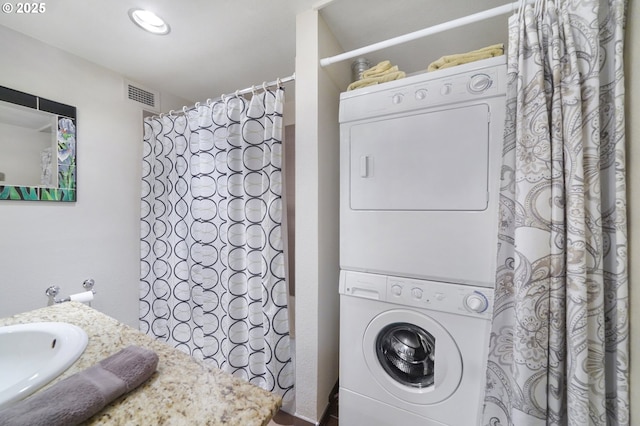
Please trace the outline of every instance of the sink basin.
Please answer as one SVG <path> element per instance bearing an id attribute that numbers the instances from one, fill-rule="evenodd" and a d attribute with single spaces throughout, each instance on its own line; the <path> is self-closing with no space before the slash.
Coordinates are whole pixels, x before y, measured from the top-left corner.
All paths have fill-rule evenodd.
<path id="1" fill-rule="evenodd" d="M 87 334 L 80 328 L 71 324 L 59 322 L 38 322 L 0 327 L 0 410 L 26 397 L 48 383 L 62 373 L 78 359 L 85 349 L 88 342 Z"/>

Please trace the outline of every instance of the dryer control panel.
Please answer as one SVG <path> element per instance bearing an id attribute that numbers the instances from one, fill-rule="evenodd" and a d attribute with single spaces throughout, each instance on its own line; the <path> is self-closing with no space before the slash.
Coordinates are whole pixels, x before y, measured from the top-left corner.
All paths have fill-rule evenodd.
<path id="1" fill-rule="evenodd" d="M 400 305 L 470 316 L 491 319 L 493 306 L 493 289 L 482 287 L 390 276 L 343 270 L 340 274 L 340 294 L 384 301 Z"/>
<path id="2" fill-rule="evenodd" d="M 410 111 L 417 109 L 469 100 L 469 96 L 488 97 L 504 92 L 506 83 L 502 73 L 496 68 L 496 64 L 504 64 L 504 57 L 497 57 L 491 59 L 430 73 L 421 73 L 380 85 L 366 87 L 341 94 L 339 117 L 340 123 L 371 118 L 377 116 Z"/>

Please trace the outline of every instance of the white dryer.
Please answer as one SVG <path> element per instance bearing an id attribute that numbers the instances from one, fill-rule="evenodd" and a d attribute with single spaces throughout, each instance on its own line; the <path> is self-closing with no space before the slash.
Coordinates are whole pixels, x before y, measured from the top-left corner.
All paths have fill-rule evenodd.
<path id="1" fill-rule="evenodd" d="M 480 424 L 491 313 L 493 302 L 493 289 L 347 271 L 342 271 L 340 277 L 341 321 L 340 350 L 340 425 L 345 426 L 473 426 Z"/>
<path id="2" fill-rule="evenodd" d="M 379 85 L 342 93 L 340 100 L 340 181 L 340 269 L 385 274 L 439 281 L 493 287 L 496 267 L 499 183 L 505 114 L 506 66 L 503 56 L 430 73 L 426 73 Z"/>

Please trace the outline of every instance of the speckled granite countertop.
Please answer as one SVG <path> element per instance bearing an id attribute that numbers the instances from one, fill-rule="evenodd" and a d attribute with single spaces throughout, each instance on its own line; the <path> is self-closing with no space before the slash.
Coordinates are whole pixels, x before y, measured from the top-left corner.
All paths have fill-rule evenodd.
<path id="1" fill-rule="evenodd" d="M 146 382 L 135 390 L 115 400 L 102 411 L 91 418 L 84 424 L 101 425 L 235 425 L 241 426 L 266 425 L 281 406 L 280 397 L 234 377 L 222 371 L 205 365 L 185 354 L 81 303 L 68 302 L 0 319 L 0 326 L 31 322 L 54 321 L 72 323 L 84 329 L 90 339 L 83 354 L 70 368 L 47 386 L 89 367 L 129 345 L 138 345 L 155 351 L 159 357 L 157 372 Z"/>

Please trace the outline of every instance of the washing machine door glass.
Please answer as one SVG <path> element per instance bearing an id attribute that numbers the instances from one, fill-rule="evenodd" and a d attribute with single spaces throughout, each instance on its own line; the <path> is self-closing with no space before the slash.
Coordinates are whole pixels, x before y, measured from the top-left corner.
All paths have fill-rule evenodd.
<path id="1" fill-rule="evenodd" d="M 434 384 L 435 337 L 425 330 L 415 325 L 407 323 L 390 324 L 382 330 L 376 340 L 376 351 L 379 362 L 384 369 L 393 379 L 406 386 L 421 388 L 430 386 Z"/>
<path id="2" fill-rule="evenodd" d="M 392 395 L 405 402 L 422 405 L 434 404 L 445 400 L 455 392 L 461 382 L 463 369 L 461 352 L 453 337 L 436 318 L 450 320 L 435 312 L 430 312 L 431 316 L 407 308 L 384 311 L 375 316 L 366 327 L 362 341 L 362 353 L 370 374 L 381 387 Z"/>

